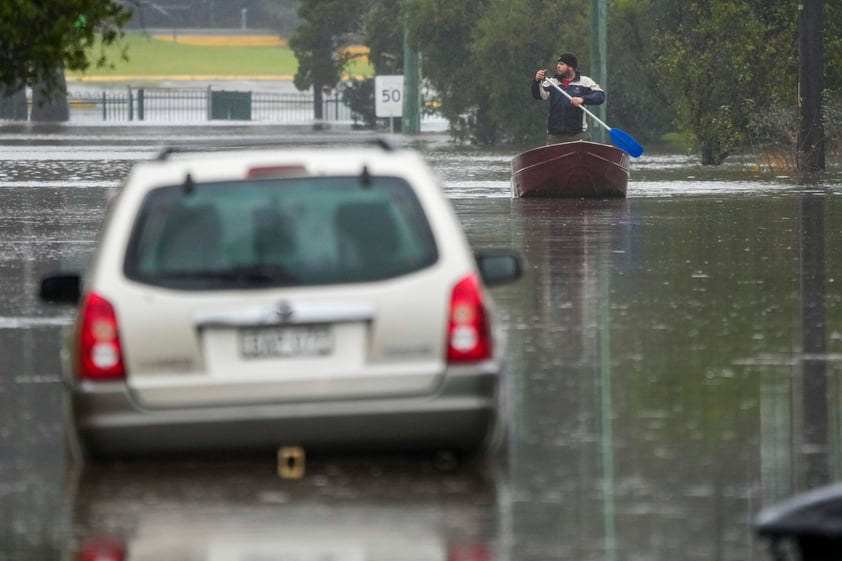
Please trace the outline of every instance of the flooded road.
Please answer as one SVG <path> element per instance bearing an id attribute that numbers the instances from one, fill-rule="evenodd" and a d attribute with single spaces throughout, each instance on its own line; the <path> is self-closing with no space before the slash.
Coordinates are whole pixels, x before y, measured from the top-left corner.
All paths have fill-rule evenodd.
<path id="1" fill-rule="evenodd" d="M 751 531 L 754 517 L 764 506 L 842 476 L 842 256 L 835 249 L 842 241 L 842 174 L 833 170 L 822 185 L 801 188 L 786 177 L 766 177 L 737 160 L 720 169 L 703 169 L 690 157 L 653 154 L 633 161 L 627 199 L 617 201 L 511 200 L 508 165 L 516 150 L 457 149 L 441 139 L 420 146 L 438 172 L 475 249 L 512 246 L 523 254 L 527 273 L 518 284 L 491 289 L 508 336 L 511 433 L 508 474 L 472 469 L 443 474 L 424 464 L 328 463 L 315 466 L 303 480 L 280 480 L 267 467 L 237 464 L 127 467 L 76 474 L 65 463 L 58 348 L 61 330 L 70 320 L 71 309 L 43 305 L 35 297 L 39 276 L 60 269 L 79 269 L 92 249 L 105 200 L 135 161 L 151 157 L 162 142 L 277 134 L 271 127 L 92 127 L 0 128 L 0 533 L 0 559 L 60 559 L 75 550 L 109 559 L 128 549 L 134 558 L 178 559 L 425 560 L 749 560 L 762 558 L 762 546 Z"/>

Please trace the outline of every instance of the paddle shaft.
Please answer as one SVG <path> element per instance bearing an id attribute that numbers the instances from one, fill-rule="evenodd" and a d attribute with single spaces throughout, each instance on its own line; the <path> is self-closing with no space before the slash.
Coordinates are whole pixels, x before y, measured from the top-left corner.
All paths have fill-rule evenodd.
<path id="1" fill-rule="evenodd" d="M 637 158 L 642 154 L 644 150 L 642 146 L 628 134 L 621 130 L 610 127 L 582 105 L 578 105 L 583 111 L 606 129 L 607 129 L 613 143 L 633 157 Z M 545 79 L 544 81 L 550 84 L 572 101 L 573 97 L 564 90 L 552 79 Z"/>
<path id="2" fill-rule="evenodd" d="M 583 104 L 578 106 L 582 110 L 606 129 L 610 131 L 612 127 L 610 127 L 590 111 Z M 551 79 L 547 78 L 544 81 L 550 84 L 570 100 L 574 98 L 569 94 Z"/>

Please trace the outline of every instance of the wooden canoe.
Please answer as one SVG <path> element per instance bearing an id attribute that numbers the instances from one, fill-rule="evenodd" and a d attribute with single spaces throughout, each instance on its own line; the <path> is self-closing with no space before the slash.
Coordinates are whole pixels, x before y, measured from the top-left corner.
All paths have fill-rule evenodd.
<path id="1" fill-rule="evenodd" d="M 512 197 L 600 198 L 610 198 L 625 197 L 629 175 L 629 154 L 613 146 L 585 141 L 576 141 L 564 143 L 547 145 L 526 151 L 515 156 L 512 161 Z"/>

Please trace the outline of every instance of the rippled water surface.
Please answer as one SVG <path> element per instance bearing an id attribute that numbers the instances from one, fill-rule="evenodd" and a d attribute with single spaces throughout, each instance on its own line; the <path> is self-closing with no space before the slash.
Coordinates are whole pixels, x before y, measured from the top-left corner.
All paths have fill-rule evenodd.
<path id="1" fill-rule="evenodd" d="M 691 156 L 647 153 L 632 163 L 627 199 L 606 201 L 510 199 L 510 160 L 517 150 L 464 148 L 434 136 L 417 143 L 439 176 L 475 248 L 512 247 L 523 254 L 526 272 L 519 283 L 490 290 L 507 335 L 511 429 L 509 473 L 439 473 L 427 466 L 323 464 L 301 482 L 281 480 L 255 465 L 189 466 L 182 470 L 120 468 L 69 479 L 63 454 L 59 338 L 72 310 L 43 305 L 34 297 L 41 274 L 83 266 L 92 249 L 105 202 L 135 161 L 152 157 L 164 142 L 274 136 L 272 127 L 94 127 L 0 128 L 0 489 L 0 559 L 56 559 L 75 549 L 92 552 L 111 543 L 163 559 L 177 549 L 203 559 L 369 559 L 392 558 L 469 560 L 748 560 L 762 557 L 752 520 L 763 507 L 842 475 L 842 369 L 842 262 L 836 249 L 842 241 L 842 175 L 833 167 L 816 185 L 799 186 L 785 173 L 768 174 L 748 157 L 733 159 L 721 168 L 704 168 Z"/>

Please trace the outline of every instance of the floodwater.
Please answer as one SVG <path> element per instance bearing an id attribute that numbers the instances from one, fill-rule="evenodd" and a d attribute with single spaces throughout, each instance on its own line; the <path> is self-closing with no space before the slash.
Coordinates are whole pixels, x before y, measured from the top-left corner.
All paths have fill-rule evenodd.
<path id="1" fill-rule="evenodd" d="M 118 467 L 77 473 L 64 462 L 58 347 L 72 310 L 42 304 L 35 297 L 39 276 L 55 270 L 82 268 L 93 246 L 105 200 L 134 162 L 152 156 L 162 142 L 275 135 L 278 127 L 5 127 L 0 133 L 0 560 L 62 559 L 77 551 L 96 559 L 152 559 L 369 560 L 389 559 L 482 561 L 751 560 L 764 558 L 763 544 L 754 536 L 753 520 L 761 509 L 809 488 L 839 480 L 842 475 L 842 255 L 835 250 L 842 242 L 842 174 L 833 168 L 818 185 L 798 186 L 791 178 L 760 173 L 748 158 L 705 170 L 692 157 L 647 153 L 633 164 L 627 199 L 610 201 L 514 200 L 509 197 L 509 162 L 516 151 L 458 148 L 439 138 L 417 144 L 437 170 L 475 248 L 511 247 L 522 253 L 527 271 L 519 283 L 491 289 L 507 334 L 511 431 L 508 472 L 472 468 L 442 473 L 423 463 L 351 461 L 315 465 L 302 480 L 281 480 L 268 467 L 224 462 L 210 465 Z"/>

